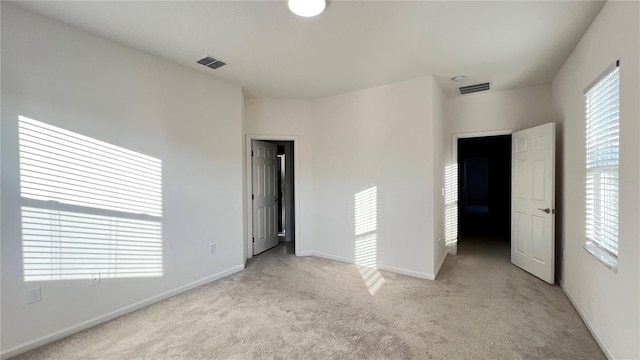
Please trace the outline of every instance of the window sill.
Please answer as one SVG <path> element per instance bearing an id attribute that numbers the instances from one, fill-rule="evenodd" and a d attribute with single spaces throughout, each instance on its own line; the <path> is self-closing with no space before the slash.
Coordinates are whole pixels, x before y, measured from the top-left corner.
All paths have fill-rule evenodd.
<path id="1" fill-rule="evenodd" d="M 618 268 L 618 259 L 614 256 L 608 252 L 604 250 L 592 242 L 591 241 L 587 241 L 583 248 L 590 254 L 612 271 L 617 272 Z"/>

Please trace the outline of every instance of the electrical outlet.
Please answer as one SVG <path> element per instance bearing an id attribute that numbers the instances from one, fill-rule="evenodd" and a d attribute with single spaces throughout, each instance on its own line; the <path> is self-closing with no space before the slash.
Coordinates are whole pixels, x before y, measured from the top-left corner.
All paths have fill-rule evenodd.
<path id="1" fill-rule="evenodd" d="M 215 243 L 211 243 L 210 246 L 210 254 L 214 254 L 216 251 L 216 245 Z"/>
<path id="2" fill-rule="evenodd" d="M 94 273 L 92 274 L 91 275 L 90 282 L 90 286 L 95 286 L 100 284 L 100 273 Z"/>
<path id="3" fill-rule="evenodd" d="M 28 301 L 30 304 L 38 302 L 42 301 L 41 300 L 41 289 L 39 286 L 38 288 L 32 289 L 28 291 Z"/>

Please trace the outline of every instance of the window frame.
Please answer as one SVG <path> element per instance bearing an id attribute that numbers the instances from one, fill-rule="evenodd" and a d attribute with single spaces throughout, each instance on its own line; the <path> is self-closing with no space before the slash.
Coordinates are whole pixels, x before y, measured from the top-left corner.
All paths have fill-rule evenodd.
<path id="1" fill-rule="evenodd" d="M 620 155 L 619 151 L 620 147 L 620 62 L 616 60 L 597 76 L 584 90 L 585 112 L 585 243 L 583 248 L 612 271 L 617 272 L 618 268 L 619 219 Z M 616 88 L 614 92 L 610 89 L 600 90 L 596 93 L 605 100 L 607 105 L 598 104 L 598 110 L 606 109 L 611 106 L 615 106 L 617 118 L 606 115 L 597 114 L 593 117 L 589 96 L 593 96 L 592 90 L 597 89 L 602 85 L 608 85 L 603 80 L 609 80 L 611 76 L 615 76 Z M 601 132 L 603 128 L 607 129 L 615 128 L 615 140 L 605 138 L 591 129 L 596 128 Z M 612 213 L 607 211 L 606 205 L 614 205 Z M 606 148 L 614 147 L 615 151 L 606 154 Z M 593 158 L 609 156 L 604 160 Z M 610 235 L 601 235 L 607 231 Z M 594 161 L 602 164 L 593 165 Z M 597 142 L 598 148 L 594 147 Z M 612 96 L 617 93 L 616 98 Z"/>

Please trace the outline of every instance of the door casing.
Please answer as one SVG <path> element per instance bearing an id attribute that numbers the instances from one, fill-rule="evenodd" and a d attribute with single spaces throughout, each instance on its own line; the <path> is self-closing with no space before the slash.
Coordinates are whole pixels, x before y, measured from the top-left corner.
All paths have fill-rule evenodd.
<path id="1" fill-rule="evenodd" d="M 503 135 L 509 135 L 516 131 L 516 129 L 501 129 L 497 130 L 483 131 L 478 132 L 458 133 L 452 134 L 451 145 L 451 153 L 450 164 L 457 164 L 458 160 L 458 139 L 496 136 Z M 455 215 L 456 219 L 452 222 L 455 223 L 455 229 L 448 229 L 455 231 L 455 239 L 451 240 L 447 239 L 448 252 L 453 255 L 457 255 L 458 225 L 458 220 L 457 218 L 458 214 L 456 211 Z M 456 172 L 453 182 L 449 186 L 455 186 L 456 192 L 459 187 L 458 177 Z M 458 205 L 458 199 L 456 199 L 456 208 Z M 445 232 L 449 231 L 446 228 Z"/>

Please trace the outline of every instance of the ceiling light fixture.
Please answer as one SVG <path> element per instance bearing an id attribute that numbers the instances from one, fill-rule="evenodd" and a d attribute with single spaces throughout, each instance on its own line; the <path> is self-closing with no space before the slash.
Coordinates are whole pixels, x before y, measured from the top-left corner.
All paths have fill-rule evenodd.
<path id="1" fill-rule="evenodd" d="M 465 78 L 465 76 L 464 76 L 458 75 L 460 76 L 455 76 L 450 79 L 451 81 L 455 82 L 459 82 L 464 80 Z"/>
<path id="2" fill-rule="evenodd" d="M 316 16 L 322 13 L 326 6 L 326 0 L 288 0 L 288 6 L 291 11 L 295 14 L 302 17 L 311 17 Z"/>

